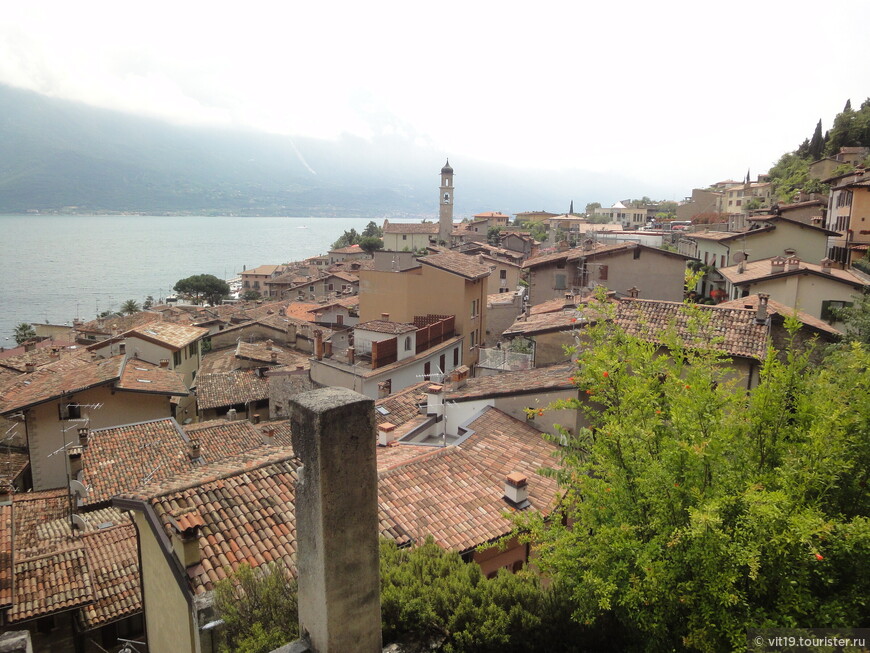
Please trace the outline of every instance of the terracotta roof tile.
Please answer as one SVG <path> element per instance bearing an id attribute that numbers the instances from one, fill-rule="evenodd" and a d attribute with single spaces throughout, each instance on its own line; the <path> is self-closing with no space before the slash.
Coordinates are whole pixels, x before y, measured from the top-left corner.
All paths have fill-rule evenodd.
<path id="1" fill-rule="evenodd" d="M 172 370 L 137 359 L 126 359 L 119 381 L 116 385 L 116 389 L 179 396 L 186 396 L 190 393 L 184 383 L 182 375 Z"/>
<path id="2" fill-rule="evenodd" d="M 768 314 L 775 314 L 783 317 L 796 316 L 800 321 L 806 325 L 824 332 L 836 337 L 843 336 L 842 332 L 820 319 L 771 299 L 768 299 L 768 305 L 767 310 Z M 718 308 L 736 308 L 749 309 L 753 311 L 757 311 L 759 299 L 759 294 L 754 294 L 749 296 L 724 302 L 717 305 Z"/>
<path id="3" fill-rule="evenodd" d="M 572 388 L 573 384 L 568 380 L 571 375 L 571 367 L 567 365 L 558 365 L 514 372 L 506 372 L 489 376 L 468 379 L 465 386 L 459 389 L 448 392 L 446 398 L 450 401 L 466 401 L 475 399 L 515 394 L 539 392 L 543 390 L 566 389 Z"/>
<path id="4" fill-rule="evenodd" d="M 491 273 L 490 266 L 478 263 L 474 257 L 451 251 L 445 250 L 441 250 L 436 254 L 431 254 L 417 259 L 419 263 L 448 271 L 468 279 L 477 279 L 485 277 Z"/>
<path id="5" fill-rule="evenodd" d="M 822 266 L 803 261 L 799 262 L 798 269 L 792 270 L 785 269 L 777 272 L 772 271 L 772 259 L 777 257 L 772 257 L 755 261 L 745 262 L 742 267 L 742 273 L 740 265 L 736 265 L 718 269 L 719 273 L 734 285 L 756 282 L 765 279 L 807 273 L 828 278 L 835 281 L 862 288 L 866 285 L 864 279 L 850 271 L 832 268 L 827 272 L 822 271 Z"/>
<path id="6" fill-rule="evenodd" d="M 209 330 L 201 327 L 188 326 L 167 322 L 153 322 L 146 325 L 127 331 L 124 335 L 128 337 L 139 337 L 146 340 L 157 343 L 176 351 L 209 334 Z"/>
<path id="7" fill-rule="evenodd" d="M 81 537 L 82 545 L 87 553 L 91 580 L 94 592 L 94 603 L 83 606 L 78 615 L 83 630 L 91 630 L 142 611 L 140 580 L 136 530 L 132 522 L 121 525 L 86 533 Z"/>
<path id="8" fill-rule="evenodd" d="M 12 505 L 0 505 L 0 608 L 11 605 L 13 601 L 12 589 L 13 569 L 13 550 Z"/>
<path id="9" fill-rule="evenodd" d="M 294 366 L 303 365 L 306 369 L 310 366 L 309 356 L 281 346 L 274 343 L 269 344 L 265 341 L 251 342 L 240 341 L 237 345 L 235 352 L 236 358 L 270 365 Z M 271 358 L 273 353 L 277 355 L 275 359 Z"/>
<path id="10" fill-rule="evenodd" d="M 94 601 L 94 594 L 84 548 L 79 545 L 75 547 L 41 556 L 15 562 L 14 567 L 15 582 L 13 589 L 13 604 L 6 616 L 11 623 L 72 609 Z"/>
<path id="11" fill-rule="evenodd" d="M 538 430 L 489 406 L 468 427 L 472 435 L 458 445 L 440 448 L 379 473 L 379 496 L 381 504 L 403 529 L 419 541 L 430 534 L 443 547 L 464 551 L 502 536 L 511 530 L 512 522 L 503 515 L 513 508 L 503 499 L 504 481 L 508 473 L 519 472 L 529 477 L 529 499 L 532 506 L 546 514 L 553 506 L 558 490 L 555 480 L 537 474 L 538 469 L 553 464 L 552 446 L 542 439 Z"/>
<path id="12" fill-rule="evenodd" d="M 427 400 L 425 389 L 430 385 L 430 381 L 423 381 L 375 402 L 375 415 L 377 426 L 388 422 L 399 428 L 409 421 L 420 416 L 419 405 Z"/>
<path id="13" fill-rule="evenodd" d="M 203 410 L 268 399 L 269 395 L 267 378 L 257 375 L 256 370 L 236 370 L 238 371 L 207 374 L 202 374 L 197 377 L 197 402 L 199 409 Z"/>
<path id="14" fill-rule="evenodd" d="M 367 322 L 356 324 L 355 329 L 387 334 L 401 334 L 416 331 L 417 327 L 412 324 L 395 322 L 383 320 L 372 320 Z"/>
<path id="15" fill-rule="evenodd" d="M 91 360 L 89 356 L 65 358 L 44 367 L 31 374 L 22 375 L 5 388 L 0 403 L 0 413 L 6 413 L 61 397 L 61 396 L 99 385 L 111 383 L 119 378 L 124 356 L 118 356 L 106 359 Z"/>
<path id="16" fill-rule="evenodd" d="M 428 222 L 426 223 L 386 223 L 383 228 L 383 234 L 429 234 L 434 235 L 439 233 L 439 223 Z"/>

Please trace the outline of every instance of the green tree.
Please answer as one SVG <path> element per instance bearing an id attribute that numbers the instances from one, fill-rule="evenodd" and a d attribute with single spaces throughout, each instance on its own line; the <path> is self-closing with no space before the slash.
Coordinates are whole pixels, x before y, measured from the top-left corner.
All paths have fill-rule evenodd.
<path id="1" fill-rule="evenodd" d="M 870 295 L 863 294 L 849 307 L 840 309 L 835 312 L 836 317 L 845 323 L 845 332 L 848 340 L 858 342 L 870 347 Z M 865 259 L 859 261 L 857 267 L 863 271 L 870 272 L 870 262 Z"/>
<path id="2" fill-rule="evenodd" d="M 235 572 L 216 584 L 214 592 L 215 610 L 224 622 L 220 635 L 220 651 L 237 653 L 267 653 L 299 637 L 296 582 L 290 578 L 284 565 L 272 563 L 254 569 L 244 562 Z"/>
<path id="3" fill-rule="evenodd" d="M 808 158 L 813 161 L 823 158 L 825 143 L 822 131 L 822 121 L 819 119 L 811 139 L 808 144 L 807 153 Z"/>
<path id="4" fill-rule="evenodd" d="M 492 226 L 487 229 L 487 243 L 495 247 L 499 247 L 501 243 L 500 236 L 502 228 L 498 226 Z"/>
<path id="5" fill-rule="evenodd" d="M 367 225 L 363 231 L 361 235 L 364 238 L 383 238 L 383 232 L 382 228 L 377 225 L 374 221 L 370 221 Z"/>
<path id="6" fill-rule="evenodd" d="M 791 201 L 797 191 L 805 186 L 809 179 L 809 161 L 800 157 L 795 153 L 785 153 L 769 171 L 774 194 L 780 201 L 787 202 Z"/>
<path id="7" fill-rule="evenodd" d="M 253 289 L 245 290 L 241 298 L 246 301 L 255 301 L 261 299 L 261 293 L 258 291 Z"/>
<path id="8" fill-rule="evenodd" d="M 350 230 L 346 230 L 341 237 L 332 244 L 331 249 L 335 250 L 354 245 L 359 243 L 361 237 L 356 231 L 355 229 L 351 228 Z"/>
<path id="9" fill-rule="evenodd" d="M 174 291 L 189 298 L 197 305 L 201 300 L 213 305 L 220 303 L 222 299 L 228 295 L 230 291 L 229 285 L 224 281 L 212 275 L 206 274 L 201 274 L 185 278 L 178 281 L 173 288 Z"/>
<path id="10" fill-rule="evenodd" d="M 128 299 L 121 305 L 120 312 L 123 314 L 131 315 L 141 310 L 139 304 L 133 299 Z"/>
<path id="11" fill-rule="evenodd" d="M 19 345 L 32 338 L 36 337 L 36 332 L 31 324 L 22 322 L 15 327 L 13 332 L 13 336 L 17 344 Z"/>
<path id="12" fill-rule="evenodd" d="M 596 209 L 601 208 L 601 204 L 598 202 L 587 203 L 585 210 L 585 215 L 590 218 L 594 213 Z"/>
<path id="13" fill-rule="evenodd" d="M 542 589 L 538 575 L 526 572 L 514 574 L 502 570 L 493 580 L 485 578 L 476 564 L 464 562 L 458 554 L 441 549 L 429 538 L 421 546 L 400 550 L 392 541 L 381 540 L 381 609 L 384 642 L 401 644 L 403 651 L 439 651 L 459 653 L 595 650 L 592 631 L 570 620 L 570 603 L 558 587 Z"/>
<path id="14" fill-rule="evenodd" d="M 373 252 L 383 249 L 384 243 L 382 239 L 376 236 L 364 236 L 359 240 L 358 244 L 362 250 L 369 254 L 373 254 Z"/>
<path id="15" fill-rule="evenodd" d="M 148 295 L 145 300 L 142 306 L 143 310 L 147 310 L 153 307 L 155 301 L 153 296 L 149 295 Z"/>
<path id="16" fill-rule="evenodd" d="M 594 325 L 585 329 L 573 379 L 589 402 L 567 401 L 560 406 L 583 409 L 591 426 L 574 435 L 563 433 L 566 445 L 559 450 L 562 466 L 555 472 L 565 492 L 560 514 L 546 522 L 531 515 L 517 521 L 537 550 L 536 563 L 545 575 L 570 590 L 576 618 L 583 623 L 615 622 L 628 641 L 624 649 L 723 651 L 744 648 L 747 627 L 848 626 L 865 620 L 870 577 L 859 571 L 870 566 L 870 502 L 866 488 L 870 458 L 870 354 L 859 345 L 822 366 L 810 367 L 806 355 L 790 353 L 783 361 L 772 351 L 763 365 L 760 384 L 749 397 L 729 378 L 727 362 L 702 336 L 704 315 L 687 306 L 684 322 L 698 326 L 697 335 L 684 342 L 668 332 L 657 336 L 668 344 L 670 355 L 662 355 L 658 345 L 628 334 L 613 322 L 611 305 L 600 303 L 588 313 Z"/>

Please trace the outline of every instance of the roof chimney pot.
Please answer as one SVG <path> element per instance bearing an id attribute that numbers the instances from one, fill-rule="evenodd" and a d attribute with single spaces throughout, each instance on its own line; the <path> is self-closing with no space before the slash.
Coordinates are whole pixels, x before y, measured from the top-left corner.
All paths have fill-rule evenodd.
<path id="1" fill-rule="evenodd" d="M 758 306 L 756 316 L 756 322 L 759 324 L 763 324 L 767 322 L 768 316 L 768 306 L 769 294 L 759 293 Z"/>
<path id="2" fill-rule="evenodd" d="M 505 477 L 504 488 L 504 497 L 513 504 L 519 506 L 528 501 L 528 480 L 527 476 L 519 472 L 512 472 Z"/>

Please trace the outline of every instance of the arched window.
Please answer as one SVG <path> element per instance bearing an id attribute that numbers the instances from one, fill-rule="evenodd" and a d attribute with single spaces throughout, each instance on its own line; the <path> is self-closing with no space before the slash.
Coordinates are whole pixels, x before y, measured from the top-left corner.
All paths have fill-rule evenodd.
<path id="1" fill-rule="evenodd" d="M 411 349 L 411 338 L 410 336 L 406 336 L 405 341 L 405 351 L 410 351 Z"/>

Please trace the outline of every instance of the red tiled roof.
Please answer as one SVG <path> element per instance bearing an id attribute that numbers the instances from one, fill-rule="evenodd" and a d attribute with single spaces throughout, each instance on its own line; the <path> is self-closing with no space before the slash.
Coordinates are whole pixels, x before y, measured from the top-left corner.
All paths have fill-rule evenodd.
<path id="1" fill-rule="evenodd" d="M 377 426 L 386 423 L 390 423 L 398 427 L 415 418 L 420 416 L 418 405 L 426 401 L 425 389 L 432 383 L 428 381 L 423 381 L 384 398 L 377 400 L 375 404 L 376 408 L 375 415 Z M 385 409 L 387 415 L 380 411 Z"/>
<path id="2" fill-rule="evenodd" d="M 768 305 L 767 310 L 769 314 L 776 314 L 783 317 L 794 316 L 806 325 L 837 337 L 842 336 L 842 332 L 822 320 L 771 299 L 768 299 Z M 719 308 L 739 308 L 757 311 L 759 299 L 759 294 L 754 294 L 749 296 L 720 303 L 721 304 L 715 305 Z"/>
<path id="3" fill-rule="evenodd" d="M 309 357 L 274 343 L 269 344 L 264 341 L 254 342 L 238 341 L 235 354 L 236 358 L 272 365 L 291 366 L 302 365 L 306 368 L 310 367 Z M 277 355 L 275 361 L 271 358 L 273 353 Z"/>
<path id="4" fill-rule="evenodd" d="M 404 530 L 420 541 L 430 534 L 442 547 L 463 551 L 491 541 L 509 532 L 514 524 L 503 515 L 514 508 L 503 499 L 505 477 L 512 472 L 519 472 L 529 477 L 529 499 L 533 508 L 547 514 L 554 504 L 558 489 L 556 480 L 536 473 L 543 467 L 553 465 L 552 445 L 542 439 L 538 430 L 489 406 L 467 428 L 473 433 L 459 445 L 440 448 L 379 473 L 379 498 L 382 505 Z"/>
<path id="5" fill-rule="evenodd" d="M 848 284 L 861 289 L 866 285 L 863 279 L 850 271 L 830 267 L 829 272 L 824 272 L 821 266 L 800 260 L 797 270 L 788 270 L 787 266 L 781 271 L 776 272 L 772 271 L 771 258 L 763 259 L 743 263 L 743 272 L 740 272 L 740 264 L 718 269 L 719 274 L 736 286 L 768 279 L 773 279 L 791 275 L 808 273 L 842 283 Z"/>
<path id="6" fill-rule="evenodd" d="M 125 337 L 137 337 L 166 347 L 176 351 L 207 335 L 210 331 L 206 328 L 182 325 L 169 322 L 153 322 L 146 325 L 135 328 L 125 333 Z"/>
<path id="7" fill-rule="evenodd" d="M 13 601 L 12 587 L 13 583 L 13 539 L 12 516 L 12 505 L 0 505 L 0 608 L 11 605 Z"/>
<path id="8" fill-rule="evenodd" d="M 197 404 L 200 410 L 205 410 L 267 399 L 269 395 L 267 378 L 258 375 L 254 369 L 219 373 L 201 374 L 197 377 Z"/>
<path id="9" fill-rule="evenodd" d="M 106 359 L 92 360 L 88 357 L 70 357 L 46 366 L 30 374 L 23 375 L 6 387 L 0 400 L 0 414 L 6 413 L 48 401 L 72 393 L 96 386 L 111 383 L 119 378 L 124 356 L 117 356 Z"/>
<path id="10" fill-rule="evenodd" d="M 361 323 L 356 325 L 355 329 L 387 334 L 399 334 L 412 332 L 418 330 L 413 324 L 393 322 L 384 320 L 372 320 L 367 322 Z"/>
<path id="11" fill-rule="evenodd" d="M 448 392 L 445 398 L 449 401 L 465 401 L 483 398 L 517 394 L 533 393 L 542 391 L 574 388 L 573 384 L 568 380 L 571 375 L 571 367 L 566 364 L 513 372 L 506 372 L 493 375 L 468 379 L 464 387 Z"/>
<path id="12" fill-rule="evenodd" d="M 80 624 L 85 631 L 97 628 L 140 612 L 142 608 L 141 598 L 140 575 L 135 525 L 128 523 L 86 533 L 81 536 L 82 545 L 87 553 L 93 593 L 94 602 L 81 608 L 78 615 Z"/>
<path id="13" fill-rule="evenodd" d="M 14 562 L 15 581 L 13 589 L 13 604 L 7 614 L 8 622 L 13 623 L 39 616 L 43 616 L 71 609 L 93 602 L 94 593 L 84 548 L 81 544 L 71 548 L 41 556 Z"/>
<path id="14" fill-rule="evenodd" d="M 439 223 L 429 222 L 431 223 L 388 223 L 383 226 L 383 234 L 437 234 L 439 231 Z"/>
<path id="15" fill-rule="evenodd" d="M 452 251 L 442 250 L 435 254 L 431 254 L 417 259 L 419 263 L 454 273 L 465 278 L 474 280 L 488 276 L 491 271 L 488 265 L 484 265 L 477 262 L 473 257 Z"/>
<path id="16" fill-rule="evenodd" d="M 175 396 L 186 396 L 190 393 L 184 383 L 182 375 L 172 370 L 165 368 L 137 359 L 127 359 L 125 363 L 116 388 L 122 390 L 142 392 Z"/>

